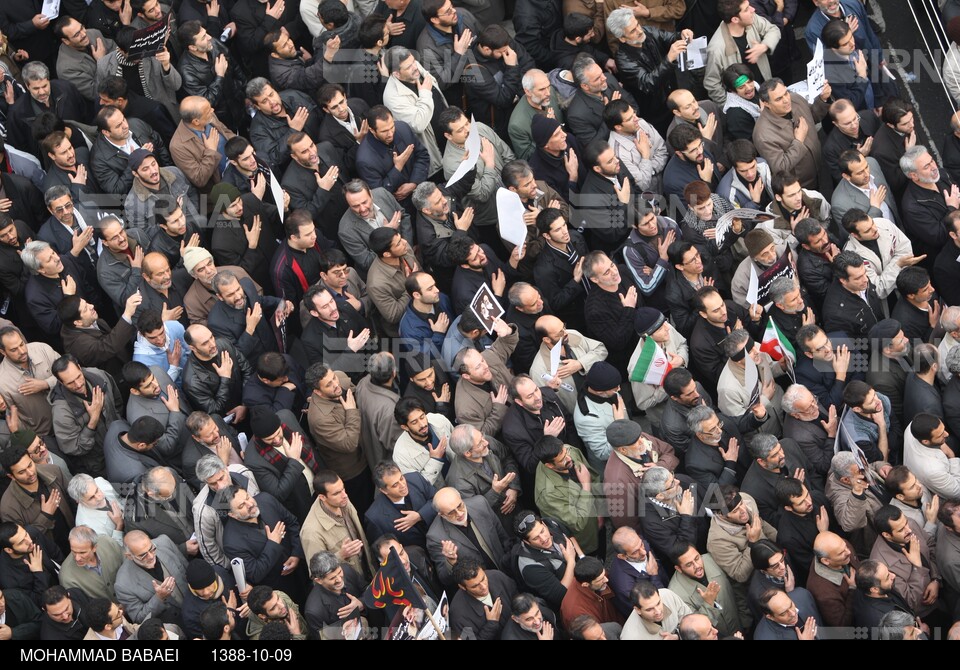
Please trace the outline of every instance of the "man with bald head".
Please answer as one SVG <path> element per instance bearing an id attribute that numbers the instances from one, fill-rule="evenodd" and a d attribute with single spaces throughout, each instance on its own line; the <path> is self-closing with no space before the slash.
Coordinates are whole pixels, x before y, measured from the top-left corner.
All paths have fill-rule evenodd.
<path id="1" fill-rule="evenodd" d="M 835 533 L 827 531 L 819 533 L 814 542 L 815 559 L 811 566 L 806 586 L 814 598 L 824 625 L 834 627 L 853 625 L 853 596 L 856 586 L 856 572 L 860 564 L 852 545 Z"/>
<path id="2" fill-rule="evenodd" d="M 181 120 L 170 142 L 170 150 L 174 163 L 200 193 L 209 193 L 212 186 L 220 181 L 220 176 L 227 166 L 225 146 L 227 140 L 235 134 L 218 119 L 211 104 L 206 98 L 199 96 L 187 96 L 180 102 L 180 112 Z"/>
<path id="3" fill-rule="evenodd" d="M 242 389 L 253 373 L 252 367 L 244 356 L 226 339 L 217 339 L 208 327 L 196 324 L 186 329 L 184 337 L 191 353 L 182 372 L 183 389 L 193 407 L 211 414 L 219 414 L 226 419 L 231 416 L 230 422 L 235 426 L 240 424 L 246 419 L 247 409 L 242 403 Z"/>
<path id="4" fill-rule="evenodd" d="M 722 114 L 715 104 L 709 100 L 698 101 L 690 91 L 685 89 L 679 89 L 672 92 L 667 99 L 667 107 L 672 112 L 673 118 L 664 136 L 665 140 L 677 126 L 686 124 L 700 131 L 705 145 L 713 156 L 722 156 L 724 144 L 721 118 Z M 671 155 L 677 148 L 671 146 L 668 140 L 667 145 L 667 151 Z"/>
<path id="5" fill-rule="evenodd" d="M 177 320 L 185 327 L 190 325 L 184 306 L 184 298 L 189 287 L 189 276 L 183 276 L 183 272 L 173 273 L 166 255 L 159 252 L 152 252 L 144 255 L 141 265 L 142 280 L 139 287 L 143 299 L 134 318 L 136 322 L 145 309 L 153 309 L 161 312 L 163 321 Z"/>
<path id="6" fill-rule="evenodd" d="M 438 514 L 428 529 L 426 547 L 442 585 L 454 588 L 453 569 L 460 558 L 469 558 L 479 561 L 485 569 L 501 569 L 507 560 L 510 548 L 513 542 L 495 515 L 486 499 L 481 496 L 462 498 L 460 493 L 452 487 L 445 487 L 436 492 L 432 503 Z"/>
<path id="7" fill-rule="evenodd" d="M 631 526 L 622 526 L 614 531 L 611 540 L 615 553 L 607 574 L 610 586 L 615 596 L 615 604 L 619 612 L 626 617 L 632 612 L 633 607 L 630 596 L 634 586 L 640 580 L 650 581 L 658 588 L 666 588 L 671 575 L 666 568 L 660 566 L 649 545 Z"/>
<path id="8" fill-rule="evenodd" d="M 80 588 L 88 597 L 113 597 L 115 590 L 115 580 L 124 559 L 120 548 L 111 536 L 99 535 L 90 526 L 80 525 L 71 530 L 69 534 L 70 553 L 62 564 L 59 576 L 60 584 L 67 589 Z"/>
<path id="9" fill-rule="evenodd" d="M 173 623 L 180 620 L 183 600 L 187 587 L 186 574 L 187 562 L 173 542 L 163 534 L 151 539 L 144 531 L 132 530 L 124 536 L 124 555 L 126 560 L 117 573 L 116 582 L 116 596 L 128 619 L 139 624 L 149 618 L 158 617 L 167 622 Z"/>
<path id="10" fill-rule="evenodd" d="M 678 631 L 681 640 L 718 640 L 718 631 L 712 624 L 707 616 L 697 613 L 685 615 L 679 622 Z"/>
<path id="11" fill-rule="evenodd" d="M 549 383 L 543 376 L 551 374 L 550 363 L 552 349 L 562 341 L 560 362 L 557 372 L 561 384 L 556 393 L 568 412 L 573 412 L 576 406 L 578 394 L 582 388 L 586 375 L 595 362 L 607 359 L 608 351 L 606 346 L 600 341 L 587 337 L 577 330 L 569 329 L 562 320 L 552 315 L 543 315 L 534 323 L 534 330 L 539 346 L 530 366 L 530 376 L 541 386 Z"/>

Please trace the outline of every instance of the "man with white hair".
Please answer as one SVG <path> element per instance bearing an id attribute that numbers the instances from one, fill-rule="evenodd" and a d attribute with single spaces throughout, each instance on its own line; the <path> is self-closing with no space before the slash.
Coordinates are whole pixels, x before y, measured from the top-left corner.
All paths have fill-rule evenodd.
<path id="1" fill-rule="evenodd" d="M 124 536 L 125 560 L 118 571 L 116 581 L 116 597 L 129 619 L 140 624 L 149 618 L 156 617 L 173 622 L 179 620 L 183 598 L 188 587 L 186 577 L 187 562 L 174 543 L 163 534 L 151 539 L 145 532 L 134 530 Z"/>
<path id="2" fill-rule="evenodd" d="M 621 7 L 609 13 L 606 20 L 609 41 L 617 42 L 616 59 L 618 77 L 637 100 L 627 99 L 638 113 L 661 133 L 665 133 L 670 122 L 671 114 L 666 104 L 667 95 L 677 87 L 675 63 L 686 50 L 687 43 L 694 38 L 693 30 L 687 29 L 677 32 L 667 32 L 649 25 L 640 26 L 632 7 Z"/>
<path id="3" fill-rule="evenodd" d="M 99 535 L 90 526 L 78 525 L 69 532 L 70 553 L 62 564 L 59 577 L 61 586 L 68 589 L 78 588 L 91 598 L 114 598 L 116 576 L 124 560 L 120 546 L 108 535 Z"/>
<path id="4" fill-rule="evenodd" d="M 948 306 L 943 309 L 940 319 L 940 326 L 944 329 L 945 333 L 938 346 L 939 360 L 943 362 L 938 371 L 938 377 L 943 384 L 947 384 L 954 374 L 949 368 L 948 357 L 951 352 L 960 342 L 960 306 Z"/>
<path id="5" fill-rule="evenodd" d="M 95 297 L 85 282 L 80 267 L 74 260 L 71 254 L 58 254 L 49 243 L 41 240 L 33 240 L 25 244 L 20 256 L 24 266 L 30 274 L 23 291 L 27 305 L 33 318 L 42 330 L 54 337 L 60 332 L 62 324 L 57 312 L 57 307 L 65 295 L 79 295 L 91 302 L 95 302 Z"/>
<path id="6" fill-rule="evenodd" d="M 876 537 L 872 524 L 873 515 L 884 505 L 884 491 L 882 483 L 891 468 L 889 463 L 878 461 L 869 465 L 869 472 L 863 470 L 860 462 L 854 453 L 849 451 L 840 451 L 831 460 L 831 471 L 826 483 L 825 492 L 831 503 L 835 519 L 861 555 L 865 555 L 871 548 Z"/>
<path id="7" fill-rule="evenodd" d="M 545 113 L 562 124 L 564 117 L 556 89 L 552 86 L 546 73 L 540 69 L 534 68 L 525 72 L 521 80 L 521 84 L 524 95 L 516 104 L 509 120 L 508 133 L 517 158 L 527 160 L 532 156 L 536 148 L 532 132 L 532 120 L 537 114 Z"/>
<path id="8" fill-rule="evenodd" d="M 512 527 L 512 516 L 521 491 L 518 465 L 511 451 L 495 438 L 485 435 L 469 424 L 462 424 L 454 428 L 450 436 L 449 448 L 457 457 L 451 465 L 446 477 L 447 484 L 456 489 L 464 496 L 483 496 L 506 528 Z"/>
<path id="9" fill-rule="evenodd" d="M 900 160 L 900 168 L 909 180 L 901 200 L 901 216 L 906 234 L 913 241 L 915 253 L 928 256 L 922 265 L 931 270 L 939 250 L 950 242 L 947 230 L 942 223 L 947 214 L 960 207 L 960 187 L 949 182 L 948 178 L 942 178 L 936 161 L 925 146 L 918 144 L 906 150 Z"/>
<path id="10" fill-rule="evenodd" d="M 832 405 L 825 409 L 810 390 L 801 384 L 792 384 L 784 393 L 780 404 L 784 412 L 783 437 L 792 439 L 799 445 L 806 459 L 811 472 L 824 477 L 829 472 L 838 425 L 838 419 L 836 407 Z"/>
<path id="11" fill-rule="evenodd" d="M 81 473 L 73 477 L 67 485 L 67 493 L 77 504 L 77 511 L 75 521 L 77 527 L 84 526 L 89 527 L 98 534 L 111 536 L 118 544 L 122 542 L 124 526 L 124 521 L 118 495 L 109 482 L 103 478 L 94 478 L 87 474 Z"/>
<path id="12" fill-rule="evenodd" d="M 700 531 L 698 518 L 694 516 L 696 503 L 693 492 L 683 489 L 680 482 L 674 474 L 665 468 L 653 467 L 648 470 L 644 476 L 642 485 L 644 498 L 640 516 L 641 532 L 662 565 L 671 565 L 670 554 L 676 541 L 696 542 Z M 705 531 L 707 518 L 703 517 Z"/>
<path id="13" fill-rule="evenodd" d="M 229 559 L 223 551 L 223 534 L 222 517 L 229 509 L 229 501 L 223 499 L 217 494 L 230 485 L 236 485 L 247 491 L 250 496 L 256 496 L 259 492 L 259 487 L 253 474 L 247 467 L 241 464 L 227 466 L 216 454 L 207 454 L 200 458 L 195 467 L 197 479 L 203 483 L 194 500 L 193 506 L 194 526 L 201 556 L 210 564 L 219 565 L 225 568 L 229 566 Z"/>

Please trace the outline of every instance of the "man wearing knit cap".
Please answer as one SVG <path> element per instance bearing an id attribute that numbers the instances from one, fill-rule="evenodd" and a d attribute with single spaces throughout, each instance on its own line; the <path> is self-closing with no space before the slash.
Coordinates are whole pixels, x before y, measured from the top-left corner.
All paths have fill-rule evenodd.
<path id="1" fill-rule="evenodd" d="M 625 400 L 620 395 L 622 377 L 617 368 L 605 361 L 598 361 L 592 366 L 585 379 L 584 386 L 579 394 L 577 406 L 574 412 L 574 421 L 577 433 L 583 442 L 588 460 L 598 469 L 602 469 L 610 454 L 610 446 L 606 438 L 606 427 L 614 420 L 628 418 Z"/>
<path id="2" fill-rule="evenodd" d="M 211 253 L 202 247 L 188 247 L 183 254 L 183 260 L 184 268 L 194 280 L 188 289 L 184 297 L 184 306 L 190 323 L 196 323 L 206 325 L 206 320 L 211 308 L 217 303 L 216 293 L 213 288 L 213 277 L 221 271 L 226 270 L 231 271 L 242 283 L 246 280 L 252 281 L 258 295 L 263 295 L 263 290 L 261 286 L 252 280 L 244 269 L 238 266 L 217 266 Z"/>
<path id="3" fill-rule="evenodd" d="M 756 274 L 758 281 L 757 304 L 762 307 L 770 302 L 768 295 L 770 282 L 781 277 L 795 278 L 795 274 L 792 266 L 793 253 L 787 250 L 786 244 L 777 242 L 769 232 L 762 228 L 756 228 L 745 235 L 744 240 L 749 255 L 739 265 L 732 280 L 731 291 L 733 298 L 737 304 L 756 313 L 756 308 L 747 299 L 752 274 Z"/>
<path id="4" fill-rule="evenodd" d="M 647 470 L 656 465 L 673 472 L 680 463 L 671 445 L 642 431 L 640 424 L 628 419 L 616 419 L 606 427 L 605 435 L 611 451 L 603 472 L 604 490 L 610 518 L 616 528 L 624 526 L 636 527 L 643 499 L 642 480 Z"/>
<path id="5" fill-rule="evenodd" d="M 528 160 L 537 178 L 544 181 L 562 196 L 568 196 L 578 182 L 580 172 L 578 155 L 579 145 L 574 136 L 564 131 L 559 121 L 539 113 L 532 118 L 531 131 L 535 146 L 533 153 Z"/>
<path id="6" fill-rule="evenodd" d="M 244 464 L 252 471 L 262 492 L 269 493 L 302 522 L 306 518 L 313 496 L 313 478 L 321 468 L 309 439 L 289 411 L 282 411 L 278 414 L 260 407 L 252 413 L 250 424 L 254 437 L 245 454 Z"/>
<path id="7" fill-rule="evenodd" d="M 210 226 L 213 230 L 209 248 L 217 265 L 242 267 L 259 286 L 270 286 L 269 263 L 278 245 L 277 238 L 282 236 L 278 210 L 271 205 L 262 203 L 253 193 L 242 194 L 233 184 L 222 182 L 211 188 L 209 200 L 211 207 Z"/>
<path id="8" fill-rule="evenodd" d="M 543 315 L 534 323 L 534 332 L 538 340 L 539 347 L 530 366 L 530 375 L 538 385 L 547 384 L 543 376 L 551 374 L 550 365 L 551 352 L 559 343 L 561 347 L 560 364 L 557 370 L 557 376 L 563 385 L 555 389 L 560 400 L 568 412 L 573 412 L 576 406 L 578 395 L 585 382 L 585 378 L 595 363 L 605 360 L 608 354 L 606 346 L 598 340 L 588 338 L 576 330 L 569 329 L 562 320 L 552 315 Z"/>
<path id="9" fill-rule="evenodd" d="M 179 202 L 189 220 L 199 220 L 199 215 L 195 205 L 196 192 L 181 171 L 175 167 L 161 167 L 153 153 L 141 148 L 133 151 L 129 156 L 128 165 L 133 177 L 133 185 L 124 202 L 124 220 L 133 228 L 146 228 L 155 216 L 155 208 L 159 202 L 169 206 Z"/>
<path id="10" fill-rule="evenodd" d="M 634 328 L 640 338 L 626 369 L 630 372 L 634 369 L 642 351 L 647 337 L 651 337 L 668 357 L 671 368 L 686 368 L 689 357 L 689 351 L 686 340 L 658 309 L 650 307 L 640 307 L 635 311 Z M 654 425 L 659 425 L 664 406 L 668 397 L 661 384 L 657 385 L 630 380 L 635 404 Z"/>
<path id="11" fill-rule="evenodd" d="M 237 596 L 234 590 L 234 578 L 223 566 L 214 566 L 197 557 L 188 563 L 185 575 L 188 589 L 184 594 L 181 613 L 184 631 L 191 639 L 202 637 L 201 615 L 213 603 L 220 602 L 221 597 L 232 603 L 231 607 L 235 608 L 237 604 Z"/>

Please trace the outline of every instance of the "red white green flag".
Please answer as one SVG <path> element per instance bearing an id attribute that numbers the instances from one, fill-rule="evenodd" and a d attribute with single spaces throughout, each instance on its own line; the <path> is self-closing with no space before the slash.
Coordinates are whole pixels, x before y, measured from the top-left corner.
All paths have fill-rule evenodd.
<path id="1" fill-rule="evenodd" d="M 631 369 L 630 381 L 655 385 L 661 385 L 665 376 L 672 368 L 667 355 L 657 342 L 651 337 L 646 337 L 643 345 Z"/>
<path id="2" fill-rule="evenodd" d="M 796 361 L 796 352 L 786 336 L 782 332 L 772 318 L 768 318 L 761 345 L 761 351 L 766 353 L 775 361 L 781 361 L 785 355 L 793 366 Z"/>

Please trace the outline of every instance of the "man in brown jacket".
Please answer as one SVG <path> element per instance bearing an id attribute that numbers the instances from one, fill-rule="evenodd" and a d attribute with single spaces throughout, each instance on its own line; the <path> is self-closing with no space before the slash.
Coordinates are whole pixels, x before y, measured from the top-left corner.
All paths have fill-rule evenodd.
<path id="1" fill-rule="evenodd" d="M 876 538 L 872 523 L 875 513 L 885 504 L 881 497 L 883 492 L 882 483 L 892 467 L 886 462 L 878 462 L 870 464 L 870 478 L 862 471 L 854 453 L 847 451 L 842 451 L 834 455 L 825 488 L 826 495 L 830 501 L 836 521 L 851 540 L 858 554 L 865 555 L 870 551 Z M 879 482 L 871 487 L 870 481 Z"/>
<path id="2" fill-rule="evenodd" d="M 52 375 L 51 367 L 60 354 L 47 344 L 40 342 L 28 342 L 19 329 L 14 326 L 0 327 L 0 353 L 4 354 L 0 366 L 0 391 L 8 403 L 17 406 L 21 427 L 28 428 L 45 437 L 53 435 L 52 410 L 47 393 L 57 385 L 57 378 Z"/>
<path id="3" fill-rule="evenodd" d="M 804 188 L 818 190 L 820 173 L 822 165 L 820 141 L 815 126 L 829 111 L 828 101 L 832 93 L 829 82 L 812 106 L 802 97 L 789 91 L 780 78 L 769 78 L 760 87 L 758 93 L 762 110 L 754 128 L 753 140 L 758 152 L 768 163 L 773 174 L 790 171 L 795 172 Z"/>
<path id="4" fill-rule="evenodd" d="M 220 181 L 222 172 L 226 167 L 225 142 L 234 136 L 233 132 L 219 121 L 209 101 L 200 96 L 187 96 L 180 104 L 180 114 L 181 120 L 170 142 L 170 153 L 175 164 L 200 193 L 209 193 L 211 188 Z"/>
<path id="5" fill-rule="evenodd" d="M 626 526 L 639 528 L 639 516 L 643 506 L 642 479 L 647 470 L 656 465 L 673 472 L 679 463 L 672 446 L 661 440 L 643 432 L 640 425 L 630 419 L 616 419 L 606 427 L 606 438 L 612 449 L 603 473 L 604 491 L 608 506 L 608 513 L 615 528 Z"/>
<path id="6" fill-rule="evenodd" d="M 454 366 L 460 375 L 456 391 L 455 408 L 457 423 L 469 423 L 485 434 L 496 436 L 499 432 L 506 412 L 507 388 L 513 376 L 506 364 L 519 342 L 519 332 L 516 326 L 507 324 L 498 318 L 493 325 L 498 337 L 492 346 L 481 353 L 472 348 L 464 348 L 455 356 Z"/>
<path id="7" fill-rule="evenodd" d="M 365 511 L 372 502 L 374 495 L 372 479 L 366 456 L 360 446 L 361 416 L 354 397 L 354 386 L 348 376 L 321 363 L 315 363 L 305 372 L 305 383 L 312 391 L 308 401 L 308 426 L 319 456 L 326 466 L 335 472 L 343 479 L 347 492 L 359 508 Z"/>
<path id="8" fill-rule="evenodd" d="M 184 268 L 194 280 L 187 290 L 184 296 L 183 305 L 191 324 L 206 324 L 208 314 L 218 299 L 212 285 L 213 277 L 221 271 L 229 271 L 236 275 L 241 282 L 245 279 L 252 281 L 258 295 L 263 295 L 263 289 L 258 283 L 252 280 L 246 270 L 238 266 L 217 266 L 211 253 L 202 247 L 187 247 L 182 255 Z"/>
<path id="9" fill-rule="evenodd" d="M 936 608 L 940 587 L 940 575 L 935 555 L 931 548 L 933 541 L 915 522 L 911 520 L 898 508 L 888 505 L 878 510 L 874 517 L 874 524 L 879 534 L 869 558 L 883 562 L 896 577 L 894 588 L 918 616 L 924 617 Z"/>
<path id="10" fill-rule="evenodd" d="M 18 430 L 11 435 L 9 446 L 0 453 L 0 464 L 11 482 L 0 500 L 0 518 L 26 526 L 31 525 L 41 530 L 66 554 L 69 550 L 68 533 L 75 522 L 66 493 L 66 484 L 62 473 L 58 467 L 53 465 L 36 465 L 27 451 L 39 449 L 43 441 L 31 430 Z"/>
<path id="11" fill-rule="evenodd" d="M 369 245 L 372 252 L 376 255 L 367 272 L 367 290 L 380 317 L 380 322 L 384 335 L 391 337 L 399 337 L 399 323 L 410 301 L 410 297 L 405 288 L 405 283 L 410 274 L 420 269 L 408 242 L 403 238 L 399 230 L 387 227 L 375 229 L 370 235 Z"/>
<path id="12" fill-rule="evenodd" d="M 334 553 L 340 561 L 348 564 L 364 578 L 364 582 L 372 578 L 376 571 L 368 543 L 357 510 L 346 491 L 343 480 L 333 471 L 321 470 L 314 479 L 317 497 L 302 526 L 300 537 L 304 553 L 310 559 L 321 550 Z"/>
<path id="13" fill-rule="evenodd" d="M 851 626 L 853 622 L 853 597 L 856 587 L 856 572 L 859 568 L 860 562 L 851 544 L 834 533 L 828 531 L 818 534 L 814 542 L 815 559 L 811 566 L 806 586 L 813 596 L 821 616 L 823 625 L 833 627 L 842 627 Z"/>
<path id="14" fill-rule="evenodd" d="M 761 518 L 755 501 L 750 495 L 740 492 L 734 485 L 724 485 L 718 488 L 723 505 L 713 508 L 713 514 L 707 538 L 707 550 L 735 586 L 735 588 L 746 587 L 753 575 L 754 569 L 751 557 L 751 545 L 763 539 L 776 541 L 777 535 L 776 529 Z"/>

